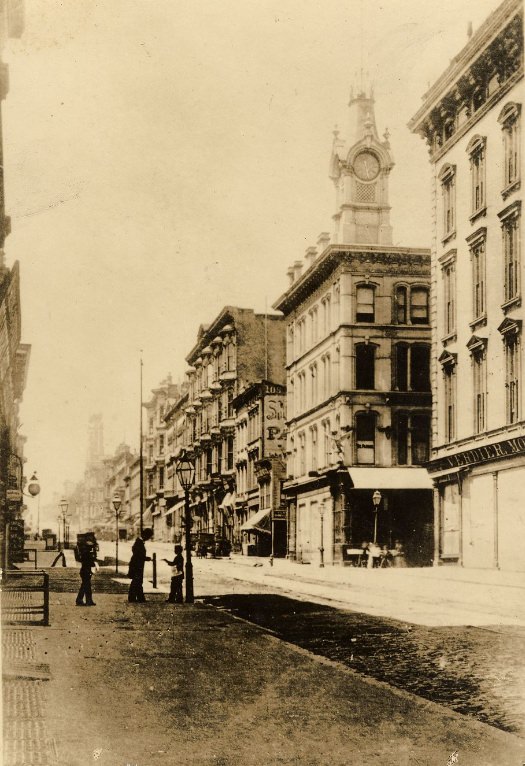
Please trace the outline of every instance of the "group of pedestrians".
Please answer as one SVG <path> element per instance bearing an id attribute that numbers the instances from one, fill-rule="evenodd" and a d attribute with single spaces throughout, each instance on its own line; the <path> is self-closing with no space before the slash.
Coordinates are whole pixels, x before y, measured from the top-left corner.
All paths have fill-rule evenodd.
<path id="1" fill-rule="evenodd" d="M 146 527 L 132 545 L 132 555 L 129 563 L 128 576 L 131 580 L 128 593 L 128 603 L 142 603 L 146 601 L 143 588 L 144 569 L 146 561 L 151 561 L 151 557 L 147 555 L 146 544 L 153 536 L 153 530 Z M 80 575 L 81 583 L 76 600 L 76 606 L 96 606 L 93 600 L 91 582 L 93 569 L 97 567 L 96 557 L 97 547 L 96 542 L 91 539 L 87 539 L 77 546 L 77 557 L 80 562 Z M 163 559 L 171 568 L 171 586 L 169 595 L 166 601 L 170 603 L 183 603 L 184 560 L 182 554 L 183 549 L 181 545 L 175 545 L 173 560 Z"/>

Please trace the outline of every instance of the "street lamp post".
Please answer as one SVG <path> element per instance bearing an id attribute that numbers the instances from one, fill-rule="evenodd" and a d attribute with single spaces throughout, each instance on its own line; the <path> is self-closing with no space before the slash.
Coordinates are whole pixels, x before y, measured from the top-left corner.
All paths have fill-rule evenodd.
<path id="1" fill-rule="evenodd" d="M 112 502 L 115 511 L 116 529 L 116 558 L 115 573 L 118 574 L 119 573 L 118 566 L 118 554 L 119 532 L 119 518 L 121 506 L 121 498 L 119 494 L 115 493 L 113 497 Z"/>
<path id="2" fill-rule="evenodd" d="M 186 571 L 186 603 L 194 603 L 193 570 L 191 558 L 191 529 L 192 523 L 190 507 L 190 489 L 194 482 L 195 474 L 195 469 L 194 464 L 188 457 L 183 454 L 179 459 L 177 464 L 176 473 L 185 496 L 185 527 Z"/>
<path id="3" fill-rule="evenodd" d="M 31 496 L 34 497 L 38 496 L 37 515 L 37 538 L 41 537 L 40 536 L 40 486 L 36 472 L 33 472 L 30 481 L 28 485 L 28 491 Z"/>
<path id="4" fill-rule="evenodd" d="M 60 502 L 59 506 L 61 510 L 61 517 L 63 524 L 63 531 L 62 540 L 63 548 L 66 549 L 66 523 L 68 506 L 69 504 L 67 498 L 63 498 Z"/>
<path id="5" fill-rule="evenodd" d="M 325 512 L 324 502 L 319 503 L 320 528 L 320 549 L 319 547 L 320 555 L 320 560 L 319 567 L 324 569 L 324 510 Z"/>
<path id="6" fill-rule="evenodd" d="M 372 497 L 372 500 L 374 508 L 374 534 L 373 541 L 375 545 L 377 542 L 377 532 L 378 514 L 379 506 L 381 502 L 382 497 L 381 493 L 377 490 L 375 490 Z"/>

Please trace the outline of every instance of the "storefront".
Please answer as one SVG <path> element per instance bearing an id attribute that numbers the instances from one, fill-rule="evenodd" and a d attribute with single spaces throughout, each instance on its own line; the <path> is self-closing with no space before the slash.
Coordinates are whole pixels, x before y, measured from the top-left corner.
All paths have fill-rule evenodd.
<path id="1" fill-rule="evenodd" d="M 460 565 L 469 568 L 492 568 L 510 571 L 525 571 L 525 560 L 522 549 L 522 541 L 525 535 L 525 511 L 521 492 L 525 481 L 525 437 L 517 437 L 477 447 L 434 460 L 428 467 L 435 486 L 435 557 L 440 564 Z"/>

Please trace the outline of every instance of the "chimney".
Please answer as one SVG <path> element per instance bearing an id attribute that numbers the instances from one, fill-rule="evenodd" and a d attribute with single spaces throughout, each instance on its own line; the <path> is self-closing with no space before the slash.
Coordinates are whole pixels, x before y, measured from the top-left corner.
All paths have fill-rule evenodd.
<path id="1" fill-rule="evenodd" d="M 316 258 L 317 254 L 317 248 L 315 247 L 310 247 L 306 249 L 305 257 L 306 267 L 307 269 L 312 265 Z"/>
<path id="2" fill-rule="evenodd" d="M 293 284 L 294 280 L 294 267 L 292 266 L 290 266 L 286 272 L 289 279 L 289 286 L 291 286 Z"/>
<path id="3" fill-rule="evenodd" d="M 301 276 L 303 267 L 303 262 L 300 260 L 296 260 L 294 263 L 294 281 L 298 280 Z"/>
<path id="4" fill-rule="evenodd" d="M 318 249 L 320 254 L 329 246 L 330 242 L 330 234 L 326 232 L 322 232 L 319 236 L 317 242 Z"/>

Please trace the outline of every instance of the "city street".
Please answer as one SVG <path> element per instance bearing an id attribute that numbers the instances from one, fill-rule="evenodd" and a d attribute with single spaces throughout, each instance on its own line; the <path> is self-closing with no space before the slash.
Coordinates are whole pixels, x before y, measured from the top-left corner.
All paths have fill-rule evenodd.
<path id="1" fill-rule="evenodd" d="M 155 592 L 147 583 L 148 603 L 139 606 L 126 603 L 127 582 L 116 582 L 113 568 L 101 567 L 94 580 L 96 607 L 79 609 L 74 606 L 79 570 L 71 567 L 51 569 L 51 626 L 4 628 L 4 663 L 16 654 L 26 658 L 24 672 L 17 662 L 4 679 L 4 703 L 9 766 L 45 763 L 80 766 L 93 761 L 111 766 L 165 763 L 232 764 L 329 764 L 367 763 L 442 764 L 456 751 L 462 764 L 520 764 L 525 755 L 522 700 L 524 635 L 522 628 L 425 627 L 329 605 L 327 599 L 285 596 L 283 588 L 243 579 L 243 573 L 260 573 L 265 567 L 236 565 L 228 560 L 195 560 L 196 605 L 166 605 L 168 566 L 159 564 L 159 587 Z M 33 753 L 47 754 L 47 760 L 27 760 L 29 741 Z M 16 713 L 18 725 L 12 730 L 8 728 Z M 32 734 L 23 733 L 25 718 Z"/>

